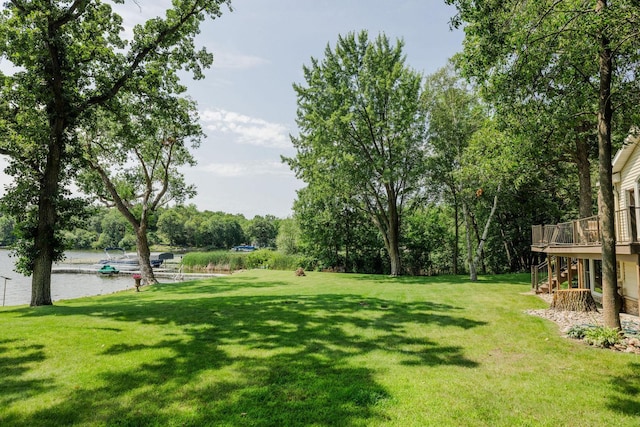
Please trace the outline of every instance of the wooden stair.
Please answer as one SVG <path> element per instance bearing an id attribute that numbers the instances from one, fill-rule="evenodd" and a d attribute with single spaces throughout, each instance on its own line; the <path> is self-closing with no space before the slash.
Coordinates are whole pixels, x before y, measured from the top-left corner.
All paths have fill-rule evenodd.
<path id="1" fill-rule="evenodd" d="M 539 293 L 549 293 L 549 287 L 551 284 L 551 291 L 553 292 L 558 289 L 564 283 L 568 281 L 569 275 L 569 269 L 570 267 L 572 277 L 576 277 L 578 271 L 578 267 L 577 262 L 573 261 L 568 269 L 567 267 L 562 268 L 559 273 L 559 274 L 554 277 L 551 277 L 551 281 L 547 280 L 543 282 L 537 287 L 536 292 Z"/>

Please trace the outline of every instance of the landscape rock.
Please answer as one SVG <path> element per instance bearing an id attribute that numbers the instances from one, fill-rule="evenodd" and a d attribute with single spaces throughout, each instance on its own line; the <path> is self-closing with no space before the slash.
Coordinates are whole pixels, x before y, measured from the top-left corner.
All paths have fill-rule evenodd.
<path id="1" fill-rule="evenodd" d="M 551 309 L 538 309 L 536 310 L 525 310 L 525 313 L 550 320 L 556 323 L 559 327 L 561 333 L 566 336 L 567 332 L 574 326 L 604 326 L 604 319 L 602 313 L 598 312 L 588 312 L 562 311 Z M 620 317 L 622 328 L 623 338 L 620 344 L 611 348 L 614 350 L 632 353 L 640 354 L 640 317 L 622 313 L 621 312 Z M 552 296 L 547 294 L 536 294 L 541 298 L 550 304 Z"/>

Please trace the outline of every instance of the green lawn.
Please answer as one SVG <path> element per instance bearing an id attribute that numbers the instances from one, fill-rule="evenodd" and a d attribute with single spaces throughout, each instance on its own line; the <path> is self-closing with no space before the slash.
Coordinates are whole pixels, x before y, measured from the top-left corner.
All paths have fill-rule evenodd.
<path id="1" fill-rule="evenodd" d="M 485 277 L 473 285 L 462 278 L 393 278 L 372 276 L 313 273 L 297 278 L 293 273 L 257 270 L 205 281 L 157 285 L 138 293 L 132 292 L 60 302 L 54 306 L 35 309 L 20 307 L 0 308 L 0 426 L 80 425 L 157 426 L 518 426 L 640 426 L 640 357 L 597 349 L 560 337 L 556 324 L 523 313 L 524 309 L 545 307 L 541 300 L 528 294 L 528 275 Z"/>

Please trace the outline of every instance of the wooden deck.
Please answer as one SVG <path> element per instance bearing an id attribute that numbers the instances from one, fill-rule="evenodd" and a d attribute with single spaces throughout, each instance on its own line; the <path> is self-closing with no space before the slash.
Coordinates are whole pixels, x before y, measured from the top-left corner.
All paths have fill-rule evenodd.
<path id="1" fill-rule="evenodd" d="M 543 252 L 549 254 L 558 254 L 575 255 L 582 254 L 595 255 L 601 252 L 601 236 L 598 215 L 568 222 L 551 225 L 532 225 L 532 243 L 531 248 L 533 252 Z M 615 222 L 616 226 L 616 254 L 621 255 L 635 255 L 640 254 L 640 238 L 637 224 L 640 220 L 640 208 L 630 208 L 616 212 Z"/>

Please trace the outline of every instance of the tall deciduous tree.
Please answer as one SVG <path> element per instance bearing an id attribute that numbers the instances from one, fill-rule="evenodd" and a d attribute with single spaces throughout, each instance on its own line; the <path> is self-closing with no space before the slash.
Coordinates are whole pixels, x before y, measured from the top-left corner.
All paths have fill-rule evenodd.
<path id="1" fill-rule="evenodd" d="M 369 40 L 368 32 L 339 36 L 335 49 L 327 46 L 324 60 L 311 59 L 311 65 L 303 67 L 306 85 L 294 84 L 298 99 L 298 123 L 301 135 L 292 139 L 297 152 L 296 158 L 286 160 L 301 179 L 319 188 L 328 175 L 338 184 L 325 189 L 350 195 L 354 206 L 367 212 L 380 232 L 389 256 L 391 275 L 401 274 L 399 243 L 402 216 L 410 201 L 417 191 L 424 169 L 425 115 L 421 75 L 406 66 L 402 51 L 403 41 L 397 41 L 393 46 L 385 35 L 380 35 L 374 40 Z"/>
<path id="2" fill-rule="evenodd" d="M 189 141 L 194 149 L 199 145 L 202 134 L 197 118 L 195 104 L 187 99 L 168 96 L 120 96 L 118 108 L 99 116 L 91 128 L 85 128 L 80 137 L 85 162 L 88 166 L 86 172 L 80 175 L 79 181 L 84 192 L 93 195 L 108 206 L 116 207 L 133 228 L 136 238 L 136 246 L 141 274 L 146 284 L 157 283 L 150 265 L 150 251 L 147 233 L 151 216 L 157 213 L 158 209 L 170 202 L 181 203 L 195 194 L 195 188 L 185 183 L 184 178 L 177 168 L 186 165 L 195 165 L 195 160 L 189 151 Z"/>
<path id="3" fill-rule="evenodd" d="M 468 72 L 498 90 L 517 86 L 530 97 L 550 96 L 550 88 L 562 90 L 557 93 L 564 99 L 588 99 L 593 107 L 591 111 L 585 112 L 597 118 L 593 130 L 598 139 L 599 210 L 602 236 L 603 284 L 603 303 L 606 326 L 620 328 L 615 249 L 615 212 L 611 168 L 613 118 L 616 107 L 638 111 L 636 73 L 640 58 L 638 25 L 640 21 L 640 8 L 635 0 L 622 0 L 614 2 L 603 0 L 584 1 L 580 0 L 555 1 L 549 0 L 533 2 L 482 0 L 446 0 L 450 4 L 455 4 L 459 11 L 453 24 L 466 23 L 464 57 Z"/>
<path id="4" fill-rule="evenodd" d="M 427 77 L 426 85 L 428 120 L 428 139 L 431 150 L 428 160 L 430 183 L 439 189 L 445 201 L 453 207 L 455 234 L 452 266 L 454 274 L 458 274 L 460 212 L 463 201 L 462 197 L 463 187 L 458 177 L 464 153 L 474 133 L 481 127 L 486 117 L 486 112 L 479 100 L 479 96 L 471 91 L 467 83 L 459 77 L 452 64 Z"/>
<path id="5" fill-rule="evenodd" d="M 170 246 L 186 246 L 188 241 L 185 226 L 185 217 L 179 213 L 177 208 L 172 209 L 167 209 L 159 215 L 158 222 L 158 231 L 166 237 Z"/>
<path id="6" fill-rule="evenodd" d="M 472 135 L 461 159 L 461 167 L 456 173 L 457 179 L 461 185 L 461 201 L 466 234 L 467 254 L 467 263 L 469 270 L 470 280 L 476 281 L 478 268 L 487 240 L 490 227 L 499 204 L 502 188 L 508 186 L 517 189 L 527 177 L 526 168 L 522 167 L 519 145 L 512 136 L 500 131 L 497 127 L 495 121 L 487 119 L 481 128 Z M 477 220 L 481 216 L 473 212 L 474 205 L 483 210 L 488 211 L 484 216 L 484 225 L 481 233 Z M 476 235 L 476 244 L 472 244 L 472 235 Z"/>
<path id="7" fill-rule="evenodd" d="M 25 231 L 22 237 L 30 242 L 20 253 L 24 270 L 33 273 L 31 306 L 51 304 L 51 268 L 54 261 L 63 255 L 59 229 L 71 207 L 64 187 L 70 180 L 75 158 L 80 158 L 77 131 L 85 122 L 90 122 L 97 110 L 111 103 L 117 94 L 177 81 L 177 69 L 191 70 L 196 77 L 202 77 L 202 67 L 210 65 L 213 57 L 204 50 L 198 51 L 194 48 L 194 38 L 203 19 L 220 17 L 223 4 L 230 4 L 230 0 L 175 0 L 164 18 L 157 17 L 133 28 L 133 39 L 129 42 L 122 38 L 123 19 L 113 12 L 111 6 L 99 0 L 33 1 L 13 0 L 6 2 L 0 16 L 0 55 L 17 68 L 13 75 L 1 75 L 0 121 L 5 137 L 0 144 L 0 153 L 10 155 L 10 171 L 17 180 L 9 198 L 23 200 L 20 212 Z"/>

